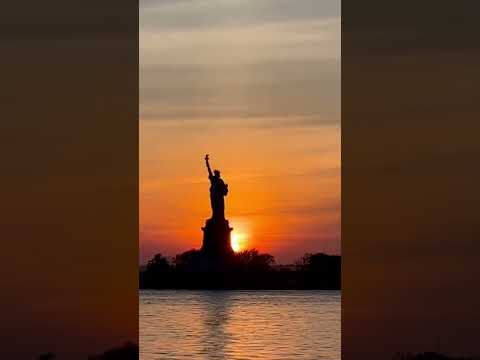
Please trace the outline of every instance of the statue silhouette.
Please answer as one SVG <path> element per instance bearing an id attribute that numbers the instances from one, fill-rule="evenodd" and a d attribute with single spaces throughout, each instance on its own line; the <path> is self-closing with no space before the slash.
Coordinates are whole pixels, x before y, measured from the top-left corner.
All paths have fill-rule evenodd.
<path id="1" fill-rule="evenodd" d="M 208 153 L 205 157 L 205 159 L 211 185 L 210 188 L 210 197 L 212 212 L 212 219 L 225 219 L 225 207 L 224 198 L 228 193 L 228 185 L 221 179 L 219 170 L 214 170 L 213 173 L 210 167 L 209 161 L 209 157 Z"/>

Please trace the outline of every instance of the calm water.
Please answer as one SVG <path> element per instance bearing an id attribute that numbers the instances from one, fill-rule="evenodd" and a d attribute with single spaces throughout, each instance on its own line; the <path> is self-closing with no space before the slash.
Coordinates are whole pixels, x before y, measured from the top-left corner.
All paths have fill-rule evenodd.
<path id="1" fill-rule="evenodd" d="M 340 360 L 340 320 L 341 300 L 340 291 L 140 291 L 139 323 L 140 331 L 140 360 L 167 359 L 224 359 L 229 360 L 248 359 L 319 359 Z"/>

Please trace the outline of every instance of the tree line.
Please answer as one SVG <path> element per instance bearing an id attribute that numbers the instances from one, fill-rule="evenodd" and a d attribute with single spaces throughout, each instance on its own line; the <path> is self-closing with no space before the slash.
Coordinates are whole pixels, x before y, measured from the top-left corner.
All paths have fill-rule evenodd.
<path id="1" fill-rule="evenodd" d="M 324 289 L 339 290 L 341 282 L 341 257 L 336 255 L 329 255 L 322 253 L 306 254 L 296 261 L 293 267 L 276 266 L 275 258 L 267 253 L 261 253 L 254 249 L 249 249 L 232 255 L 216 262 L 204 257 L 200 250 L 190 250 L 169 258 L 159 253 L 154 256 L 140 272 L 140 289 L 164 289 L 168 288 L 179 289 L 183 288 L 190 289 L 214 288 L 237 289 Z"/>

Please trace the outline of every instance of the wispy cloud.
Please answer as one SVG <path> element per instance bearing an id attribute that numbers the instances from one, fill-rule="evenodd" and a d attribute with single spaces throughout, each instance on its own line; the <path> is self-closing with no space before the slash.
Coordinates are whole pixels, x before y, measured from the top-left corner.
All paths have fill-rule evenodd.
<path id="1" fill-rule="evenodd" d="M 260 1 L 242 0 L 223 1 L 213 0 L 153 2 L 144 0 L 141 4 L 140 23 L 140 120 L 163 120 L 243 117 L 315 116 L 319 119 L 340 119 L 340 5 L 333 1 L 325 2 L 306 0 L 301 3 L 281 0 L 264 0 Z M 318 120 L 307 120 L 314 124 Z"/>
<path id="2" fill-rule="evenodd" d="M 278 206 L 264 209 L 259 209 L 252 211 L 239 212 L 234 215 L 238 216 L 246 216 L 250 217 L 255 216 L 281 216 L 288 215 L 295 216 L 299 217 L 307 215 L 313 215 L 320 216 L 323 214 L 340 214 L 340 204 L 336 198 L 334 201 L 329 201 L 322 205 L 316 204 L 311 204 L 307 205 L 303 204 L 291 204 L 282 206 Z"/>
<path id="3" fill-rule="evenodd" d="M 336 17 L 340 15 L 340 1 L 330 1 L 304 0 L 300 3 L 289 0 L 171 0 L 140 0 L 140 9 L 141 28 L 186 29 L 198 29 L 222 26 L 247 26 L 255 24 L 277 21 L 304 20 Z"/>

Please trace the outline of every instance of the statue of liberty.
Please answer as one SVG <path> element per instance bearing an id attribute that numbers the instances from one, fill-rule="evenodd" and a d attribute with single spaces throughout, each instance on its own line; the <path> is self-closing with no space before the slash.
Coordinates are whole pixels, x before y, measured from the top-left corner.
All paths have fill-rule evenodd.
<path id="1" fill-rule="evenodd" d="M 225 220 L 225 207 L 224 198 L 228 193 L 228 185 L 221 179 L 219 170 L 214 170 L 213 173 L 210 167 L 209 161 L 209 157 L 208 153 L 205 157 L 206 165 L 208 170 L 209 178 L 211 184 L 210 189 L 210 197 L 212 212 L 212 219 L 216 219 Z"/>

